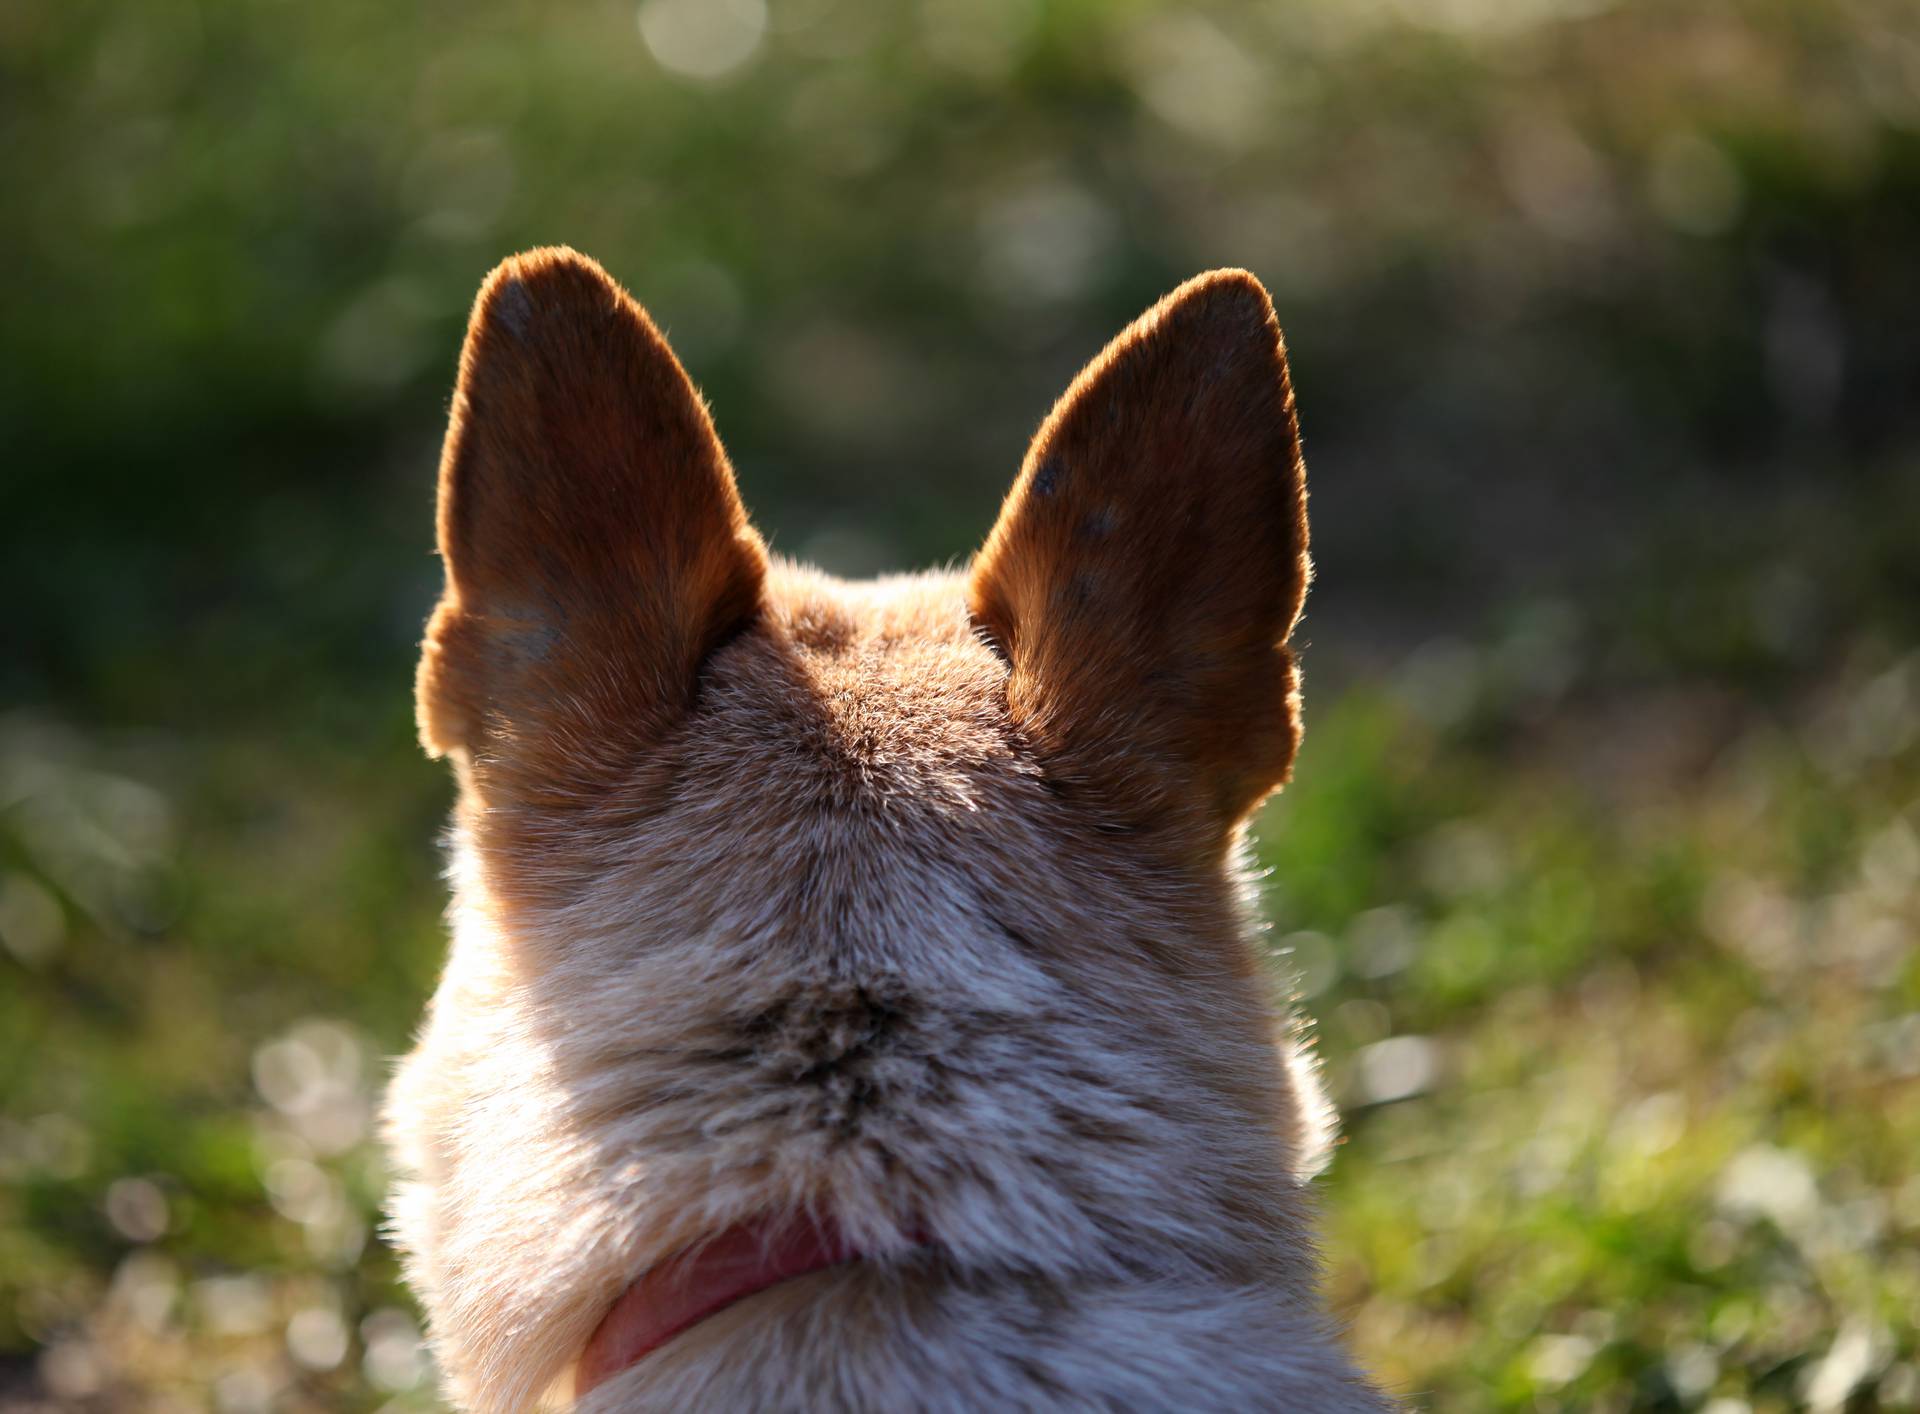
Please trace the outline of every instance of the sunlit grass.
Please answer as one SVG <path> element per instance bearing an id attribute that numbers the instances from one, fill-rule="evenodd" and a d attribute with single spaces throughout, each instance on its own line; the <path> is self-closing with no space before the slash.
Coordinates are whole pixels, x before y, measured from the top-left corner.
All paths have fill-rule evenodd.
<path id="1" fill-rule="evenodd" d="M 1307 988 L 1348 1133 L 1326 1185 L 1333 1292 L 1372 1368 L 1433 1407 L 1557 1409 L 1909 1407 L 1920 1395 L 1914 1316 L 1920 1305 L 1920 803 L 1920 658 L 1911 657 L 1837 685 L 1793 730 L 1749 724 L 1726 734 L 1683 773 L 1592 778 L 1572 756 L 1526 766 L 1524 753 L 1474 750 L 1390 699 L 1342 704 L 1266 830 L 1280 929 L 1308 925 Z M 1591 750 L 1605 755 L 1651 705 L 1628 697 L 1593 718 Z M 1882 728 L 1840 753 L 1824 735 L 1846 714 L 1875 716 Z M 1361 913 L 1339 872 L 1343 856 L 1372 890 Z"/>

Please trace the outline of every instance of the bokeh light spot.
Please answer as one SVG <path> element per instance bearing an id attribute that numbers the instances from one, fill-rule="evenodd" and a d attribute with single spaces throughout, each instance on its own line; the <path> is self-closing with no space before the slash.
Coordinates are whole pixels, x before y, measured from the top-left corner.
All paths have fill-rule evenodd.
<path id="1" fill-rule="evenodd" d="M 768 18 L 765 0 L 645 0 L 638 13 L 639 30 L 650 52 L 661 66 L 676 74 L 700 80 L 716 80 L 736 72 L 751 59 L 762 41 Z"/>

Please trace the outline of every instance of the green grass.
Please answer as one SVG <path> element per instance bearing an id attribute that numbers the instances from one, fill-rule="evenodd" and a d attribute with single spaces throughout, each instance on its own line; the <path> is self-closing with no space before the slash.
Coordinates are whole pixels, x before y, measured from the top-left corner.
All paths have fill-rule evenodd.
<path id="1" fill-rule="evenodd" d="M 1914 945 L 1920 918 L 1920 655 L 1838 685 L 1794 727 L 1749 724 L 1699 740 L 1692 760 L 1619 761 L 1619 745 L 1672 705 L 1628 698 L 1579 716 L 1585 752 L 1556 752 L 1544 764 L 1461 746 L 1388 699 L 1341 704 L 1266 831 L 1281 928 L 1308 927 L 1309 987 L 1347 1136 L 1327 1182 L 1332 1288 L 1373 1368 L 1435 1408 L 1569 1409 L 1720 1408 L 1907 1407 L 1920 1398 L 1914 1313 L 1920 1310 L 1920 970 Z M 1845 753 L 1827 750 L 1835 716 L 1873 717 L 1896 691 L 1907 708 Z M 1338 851 L 1359 862 L 1374 913 L 1354 914 Z"/>

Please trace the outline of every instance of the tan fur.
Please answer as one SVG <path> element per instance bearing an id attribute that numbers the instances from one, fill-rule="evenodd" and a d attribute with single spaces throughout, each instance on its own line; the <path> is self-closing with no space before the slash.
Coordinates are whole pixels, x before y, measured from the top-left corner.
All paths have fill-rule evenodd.
<path id="1" fill-rule="evenodd" d="M 558 1389 L 602 1314 L 632 1279 L 665 1257 L 745 1219 L 798 1212 L 831 1216 L 871 1257 L 764 1291 L 696 1326 L 580 1402 L 582 1409 L 1380 1408 L 1385 1402 L 1350 1369 L 1319 1312 L 1307 1190 L 1327 1124 L 1308 1058 L 1265 994 L 1238 857 L 1244 815 L 1287 772 L 1299 734 L 1293 670 L 1283 645 L 1306 586 L 1304 491 L 1283 352 L 1265 292 L 1237 271 L 1192 281 L 1122 335 L 1055 408 L 972 576 L 926 575 L 852 585 L 763 555 L 699 399 L 644 314 L 588 260 L 550 250 L 502 266 L 477 302 L 442 470 L 441 538 L 449 589 L 430 627 L 419 687 L 423 740 L 458 764 L 452 953 L 424 1030 L 390 1094 L 387 1128 L 403 1178 L 393 1215 L 453 1399 L 472 1410 L 520 1410 Z"/>

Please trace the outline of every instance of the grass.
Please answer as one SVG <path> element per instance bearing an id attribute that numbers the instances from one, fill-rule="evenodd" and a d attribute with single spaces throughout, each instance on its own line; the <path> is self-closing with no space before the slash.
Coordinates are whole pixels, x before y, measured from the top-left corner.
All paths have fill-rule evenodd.
<path id="1" fill-rule="evenodd" d="M 1920 975 L 1913 948 L 1920 880 L 1920 765 L 1913 708 L 1920 699 L 1920 657 L 1838 686 L 1798 733 L 1775 723 L 1702 738 L 1693 762 L 1654 759 L 1583 774 L 1577 752 L 1529 765 L 1464 748 L 1396 702 L 1345 703 L 1316 744 L 1344 773 L 1323 783 L 1307 770 L 1268 831 L 1282 927 L 1302 925 L 1324 1056 L 1346 1113 L 1347 1139 L 1327 1184 L 1334 1292 L 1373 1368 L 1432 1408 L 1589 1409 L 1907 1408 L 1920 1398 L 1913 1313 L 1919 1311 Z M 1630 699 L 1582 724 L 1588 749 L 1602 760 L 1658 706 Z M 1372 864 L 1369 909 L 1355 915 L 1350 884 L 1327 882 L 1329 838 Z M 1909 706 L 1843 753 L 1824 749 L 1833 716 L 1874 720 L 1895 694 Z"/>

